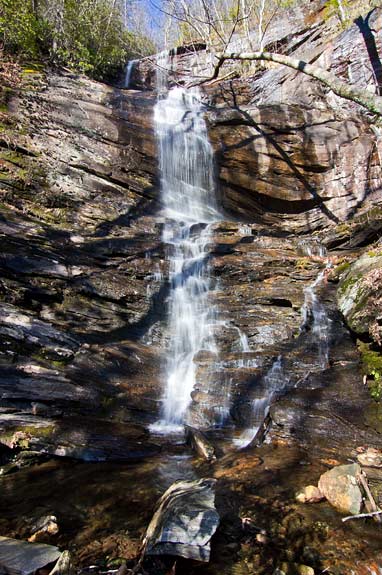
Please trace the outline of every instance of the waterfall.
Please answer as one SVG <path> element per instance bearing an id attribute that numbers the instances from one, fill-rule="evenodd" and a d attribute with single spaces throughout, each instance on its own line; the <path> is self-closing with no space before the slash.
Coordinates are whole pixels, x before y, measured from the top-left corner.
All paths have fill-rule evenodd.
<path id="1" fill-rule="evenodd" d="M 134 66 L 137 61 L 138 60 L 132 60 L 128 62 L 126 66 L 125 77 L 124 89 L 128 89 L 130 85 L 132 72 L 133 72 Z"/>
<path id="2" fill-rule="evenodd" d="M 304 290 L 304 303 L 301 309 L 302 321 L 300 331 L 311 329 L 314 343 L 317 347 L 318 351 L 318 364 L 321 369 L 325 369 L 328 367 L 329 355 L 329 349 L 330 327 L 331 322 L 327 314 L 324 306 L 321 302 L 316 292 L 317 289 L 322 283 L 326 277 L 327 269 L 331 266 L 328 264 L 323 271 L 321 271 L 314 282 Z"/>
<path id="3" fill-rule="evenodd" d="M 213 151 L 209 142 L 199 90 L 175 88 L 164 94 L 163 81 L 163 69 L 168 68 L 165 55 L 161 54 L 158 75 L 158 101 L 155 107 L 154 121 L 159 150 L 159 157 L 161 177 L 161 197 L 166 220 L 162 238 L 167 247 L 167 255 L 169 262 L 169 278 L 170 288 L 168 310 L 169 339 L 164 374 L 164 391 L 160 421 L 151 427 L 151 431 L 164 433 L 178 430 L 185 421 L 187 410 L 196 381 L 196 366 L 194 359 L 200 350 L 205 350 L 216 353 L 216 347 L 214 338 L 215 314 L 209 298 L 210 282 L 208 262 L 208 249 L 210 241 L 210 224 L 221 219 L 216 206 Z"/>

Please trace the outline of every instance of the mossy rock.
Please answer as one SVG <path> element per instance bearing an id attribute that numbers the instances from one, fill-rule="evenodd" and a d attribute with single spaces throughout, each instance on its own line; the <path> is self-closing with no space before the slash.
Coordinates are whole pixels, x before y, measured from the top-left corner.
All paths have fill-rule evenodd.
<path id="1" fill-rule="evenodd" d="M 338 307 L 352 331 L 359 335 L 367 335 L 380 346 L 382 343 L 382 325 L 380 325 L 382 317 L 382 297 L 380 287 L 382 279 L 382 256 L 374 253 L 371 255 L 365 254 L 359 258 L 344 271 L 341 276 L 337 292 Z"/>

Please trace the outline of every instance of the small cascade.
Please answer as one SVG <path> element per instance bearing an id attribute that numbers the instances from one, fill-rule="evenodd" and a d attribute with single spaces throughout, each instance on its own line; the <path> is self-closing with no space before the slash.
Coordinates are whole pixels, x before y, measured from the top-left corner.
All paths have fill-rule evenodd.
<path id="1" fill-rule="evenodd" d="M 239 227 L 238 230 L 239 235 L 247 236 L 251 236 L 252 234 L 252 229 L 250 226 L 246 225 L 243 225 Z"/>
<path id="2" fill-rule="evenodd" d="M 125 79 L 124 88 L 127 89 L 130 87 L 132 73 L 136 62 L 138 61 L 136 60 L 132 60 L 127 63 L 126 68 L 125 75 Z"/>
<path id="3" fill-rule="evenodd" d="M 304 290 L 304 303 L 301 309 L 302 320 L 300 332 L 311 330 L 313 341 L 318 350 L 318 364 L 321 369 L 327 369 L 329 360 L 329 346 L 331 321 L 327 315 L 325 307 L 321 302 L 317 294 L 317 290 L 325 280 L 330 264 L 327 264 L 324 270 L 322 270 L 313 283 Z"/>
<path id="4" fill-rule="evenodd" d="M 241 347 L 243 352 L 246 353 L 250 352 L 251 351 L 249 346 L 248 339 L 245 333 L 240 330 L 239 329 L 239 334 Z"/>
<path id="5" fill-rule="evenodd" d="M 216 322 L 215 311 L 209 299 L 210 283 L 208 260 L 210 237 L 210 224 L 220 219 L 215 200 L 215 189 L 213 151 L 208 139 L 200 95 L 197 89 L 188 90 L 175 88 L 167 92 L 166 71 L 170 68 L 168 53 L 161 53 L 158 59 L 157 81 L 158 85 L 158 101 L 155 107 L 154 120 L 159 151 L 161 178 L 161 196 L 166 220 L 162 238 L 167 247 L 167 257 L 169 261 L 169 278 L 170 286 L 168 320 L 170 336 L 164 375 L 164 395 L 162 401 L 161 420 L 151 427 L 152 432 L 165 433 L 182 430 L 191 400 L 191 394 L 196 382 L 196 365 L 193 359 L 201 350 L 217 353 L 214 337 Z"/>
<path id="6" fill-rule="evenodd" d="M 224 327 L 228 329 L 232 329 L 236 331 L 238 335 L 240 347 L 240 351 L 244 352 L 242 353 L 247 353 L 251 352 L 247 336 L 239 327 L 228 321 L 219 321 L 220 326 Z"/>
<path id="7" fill-rule="evenodd" d="M 232 378 L 230 378 L 227 380 L 222 382 L 219 387 L 219 393 L 216 399 L 216 404 L 214 408 L 214 423 L 215 427 L 223 427 L 226 422 L 230 417 L 231 399 Z"/>
<path id="8" fill-rule="evenodd" d="M 327 251 L 325 247 L 317 241 L 303 239 L 299 241 L 297 246 L 298 250 L 302 255 L 310 257 L 323 258 L 327 257 Z"/>
<path id="9" fill-rule="evenodd" d="M 253 425 L 251 427 L 244 430 L 239 437 L 234 439 L 234 444 L 240 449 L 247 447 L 254 439 L 269 410 L 269 408 L 273 399 L 276 395 L 280 394 L 287 383 L 282 364 L 282 356 L 280 355 L 274 362 L 264 377 L 262 383 L 262 388 L 264 388 L 264 395 L 253 400 L 251 404 L 252 418 Z"/>

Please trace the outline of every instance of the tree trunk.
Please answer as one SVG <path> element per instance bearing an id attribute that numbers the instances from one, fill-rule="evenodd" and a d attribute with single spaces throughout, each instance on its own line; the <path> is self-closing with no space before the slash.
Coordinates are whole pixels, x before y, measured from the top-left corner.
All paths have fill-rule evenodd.
<path id="1" fill-rule="evenodd" d="M 377 96 L 367 92 L 365 88 L 360 89 L 341 80 L 331 73 L 315 65 L 310 64 L 298 59 L 276 53 L 262 52 L 234 53 L 229 53 L 217 54 L 219 60 L 212 79 L 217 78 L 222 64 L 225 60 L 261 60 L 268 61 L 280 64 L 304 73 L 318 80 L 322 83 L 327 86 L 337 95 L 343 98 L 354 102 L 375 114 L 382 117 L 382 97 Z"/>

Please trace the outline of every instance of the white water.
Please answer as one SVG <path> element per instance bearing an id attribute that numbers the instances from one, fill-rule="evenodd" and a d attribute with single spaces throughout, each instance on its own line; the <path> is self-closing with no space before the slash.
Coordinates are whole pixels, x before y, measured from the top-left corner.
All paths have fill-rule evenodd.
<path id="1" fill-rule="evenodd" d="M 166 433 L 182 429 L 196 380 L 196 365 L 193 358 L 202 350 L 217 353 L 213 332 L 216 324 L 214 309 L 209 300 L 210 281 L 208 265 L 208 251 L 210 239 L 210 224 L 220 219 L 215 200 L 215 189 L 213 152 L 208 139 L 199 90 L 176 88 L 165 93 L 162 69 L 167 68 L 166 56 L 161 54 L 158 76 L 158 87 L 159 99 L 155 107 L 154 121 L 159 150 L 161 178 L 161 195 L 166 221 L 163 233 L 163 240 L 167 245 L 170 287 L 168 319 L 170 340 L 167 354 L 164 377 L 164 395 L 162 401 L 161 420 L 151 427 L 151 431 Z"/>
<path id="2" fill-rule="evenodd" d="M 238 232 L 239 234 L 244 236 L 248 236 L 252 235 L 252 228 L 249 226 L 247 225 L 243 225 L 239 227 Z"/>
<path id="3" fill-rule="evenodd" d="M 266 374 L 263 379 L 263 384 L 265 388 L 265 392 L 263 396 L 252 401 L 252 416 L 253 424 L 251 427 L 244 430 L 239 437 L 234 439 L 234 443 L 240 450 L 246 447 L 252 442 L 256 435 L 269 410 L 272 400 L 277 393 L 280 393 L 287 383 L 283 370 L 282 363 L 282 356 L 279 356 L 274 362 Z"/>
<path id="4" fill-rule="evenodd" d="M 327 251 L 325 247 L 317 241 L 307 240 L 303 239 L 298 243 L 298 247 L 303 256 L 325 258 L 327 255 Z"/>
<path id="5" fill-rule="evenodd" d="M 301 331 L 303 331 L 310 327 L 318 353 L 318 364 L 321 369 L 327 368 L 329 360 L 329 349 L 330 329 L 331 321 L 327 314 L 324 306 L 321 302 L 317 294 L 317 288 L 324 282 L 329 263 L 324 270 L 319 274 L 314 282 L 304 290 L 305 299 L 301 311 L 302 318 Z"/>
<path id="6" fill-rule="evenodd" d="M 134 68 L 134 66 L 137 61 L 136 60 L 132 60 L 128 62 L 126 66 L 125 79 L 124 88 L 127 89 L 129 88 L 131 80 L 131 76 Z"/>

